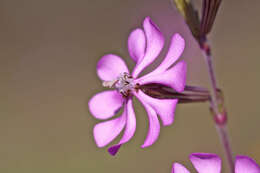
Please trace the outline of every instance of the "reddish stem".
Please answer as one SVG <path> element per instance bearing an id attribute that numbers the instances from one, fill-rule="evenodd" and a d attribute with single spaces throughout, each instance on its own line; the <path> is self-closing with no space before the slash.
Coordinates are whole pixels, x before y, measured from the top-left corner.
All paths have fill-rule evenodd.
<path id="1" fill-rule="evenodd" d="M 210 47 L 208 43 L 207 42 L 206 38 L 203 38 L 200 43 L 200 46 L 206 61 L 208 69 L 209 79 L 210 77 L 211 89 L 211 107 L 214 119 L 215 125 L 216 123 L 216 128 L 220 138 L 222 144 L 225 151 L 226 158 L 228 163 L 229 169 L 231 173 L 234 173 L 234 162 L 233 155 L 230 143 L 230 139 L 227 130 L 227 114 L 224 107 L 224 103 L 223 98 L 220 97 L 217 85 L 217 82 L 213 64 Z"/>

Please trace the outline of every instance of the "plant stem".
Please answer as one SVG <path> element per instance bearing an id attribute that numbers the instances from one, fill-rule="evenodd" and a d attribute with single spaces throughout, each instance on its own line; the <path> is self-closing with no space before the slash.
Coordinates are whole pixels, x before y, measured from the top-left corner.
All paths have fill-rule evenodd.
<path id="1" fill-rule="evenodd" d="M 230 143 L 230 139 L 227 130 L 227 116 L 226 111 L 224 107 L 224 102 L 223 97 L 220 97 L 217 85 L 216 75 L 215 74 L 212 57 L 210 47 L 205 37 L 202 42 L 200 44 L 201 49 L 205 58 L 207 64 L 209 77 L 210 79 L 211 87 L 210 91 L 211 99 L 211 107 L 214 118 L 214 123 L 215 121 L 217 131 L 218 133 L 225 152 L 227 162 L 228 162 L 230 173 L 234 173 L 234 166 L 233 155 Z"/>
<path id="2" fill-rule="evenodd" d="M 210 78 L 211 88 L 210 93 L 211 91 L 212 105 L 213 103 L 212 108 L 215 114 L 216 113 L 218 116 L 220 113 L 220 112 L 218 108 L 219 101 L 218 98 L 217 84 L 216 77 L 215 73 L 212 59 L 211 52 L 210 48 L 206 41 L 202 43 L 204 44 L 202 46 L 201 44 L 201 49 L 206 61 L 208 70 L 209 78 Z"/>
<path id="3" fill-rule="evenodd" d="M 234 164 L 232 152 L 231 148 L 228 134 L 227 129 L 225 124 L 225 126 L 221 126 L 217 125 L 216 128 L 218 132 L 220 138 L 223 146 L 225 150 L 227 162 L 228 162 L 230 172 L 234 172 Z"/>

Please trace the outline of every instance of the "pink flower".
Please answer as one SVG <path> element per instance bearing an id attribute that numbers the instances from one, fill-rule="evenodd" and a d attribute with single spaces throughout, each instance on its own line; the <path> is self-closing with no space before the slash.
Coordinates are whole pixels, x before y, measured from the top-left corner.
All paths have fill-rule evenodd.
<path id="1" fill-rule="evenodd" d="M 138 77 L 141 72 L 156 59 L 163 47 L 164 43 L 164 39 L 161 33 L 149 17 L 145 17 L 143 24 L 143 30 L 139 28 L 132 31 L 128 39 L 128 48 L 130 56 L 136 63 L 131 75 L 124 61 L 119 56 L 112 54 L 104 55 L 99 61 L 97 65 L 97 73 L 99 77 L 103 82 L 103 86 L 114 88 L 114 90 L 105 91 L 97 94 L 90 99 L 89 104 L 89 110 L 95 118 L 103 120 L 108 119 L 107 121 L 99 123 L 95 126 L 93 132 L 95 141 L 98 147 L 104 147 L 117 137 L 124 128 L 124 133 L 122 138 L 117 145 L 112 146 L 108 149 L 111 155 L 115 155 L 122 144 L 128 142 L 134 135 L 136 127 L 136 121 L 132 98 L 134 95 L 142 103 L 147 113 L 149 121 L 149 128 L 147 136 L 142 147 L 147 147 L 151 145 L 157 140 L 160 129 L 160 124 L 157 115 L 161 118 L 163 125 L 167 126 L 173 123 L 174 119 L 174 112 L 178 99 L 159 99 L 153 98 L 147 95 L 138 88 L 142 85 L 152 83 L 156 83 L 165 85 L 171 87 L 178 92 L 182 92 L 184 90 L 186 74 L 186 63 L 183 61 L 178 62 L 172 68 L 171 66 L 177 61 L 184 49 L 185 44 L 183 38 L 178 34 L 173 35 L 168 53 L 160 65 L 153 71 L 141 77 Z M 123 106 L 123 113 L 117 118 L 111 119 L 118 111 Z"/>
<path id="2" fill-rule="evenodd" d="M 220 173 L 221 171 L 221 160 L 216 154 L 202 153 L 194 153 L 190 155 L 190 159 L 193 165 L 198 172 L 199 173 Z M 260 173 L 260 168 L 254 160 L 249 157 L 245 156 L 238 156 L 236 157 L 235 166 L 235 173 Z M 189 171 L 182 165 L 178 163 L 173 163 L 172 173 L 189 173 Z"/>

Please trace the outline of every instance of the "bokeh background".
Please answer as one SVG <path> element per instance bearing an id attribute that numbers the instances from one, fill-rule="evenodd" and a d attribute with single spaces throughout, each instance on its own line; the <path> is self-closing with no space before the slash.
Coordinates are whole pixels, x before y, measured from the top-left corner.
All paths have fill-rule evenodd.
<path id="1" fill-rule="evenodd" d="M 206 103 L 178 105 L 174 125 L 167 127 L 162 127 L 159 139 L 153 146 L 145 149 L 140 148 L 146 136 L 148 123 L 145 111 L 139 103 L 135 101 L 135 107 L 137 118 L 137 130 L 135 136 L 130 142 L 123 146 L 116 157 L 112 157 L 106 152 L 106 148 L 97 148 L 92 135 L 92 128 L 98 121 L 90 115 L 87 105 L 88 100 L 96 93 L 103 90 L 95 70 L 97 62 L 101 56 L 107 53 L 114 53 L 124 57 L 131 69 L 134 65 L 127 52 L 127 38 L 130 31 L 136 27 L 140 27 L 145 16 L 150 16 L 159 27 L 166 38 L 167 43 L 159 59 L 149 68 L 145 72 L 153 69 L 162 59 L 167 49 L 171 35 L 178 32 L 186 39 L 186 47 L 182 57 L 188 64 L 188 71 L 187 84 L 194 85 L 209 86 L 207 73 L 205 64 L 199 49 L 182 18 L 169 0 L 133 0 L 129 1 L 115 0 L 106 1 L 102 0 L 0 0 L 0 173 L 55 173 L 59 172 L 66 173 L 76 172 L 81 173 L 100 173 L 104 172 L 119 173 L 147 172 L 152 173 L 170 173 L 172 162 L 177 161 L 192 168 L 187 156 L 192 152 L 207 152 L 218 153 L 224 159 L 223 152 L 212 120 Z M 260 109 L 259 105 L 260 71 L 259 65 L 260 61 L 259 53 L 260 31 L 259 13 L 260 0 L 227 0 L 222 3 L 213 31 L 210 35 L 218 81 L 225 94 L 226 104 L 229 114 L 229 130 L 232 140 L 233 151 L 237 154 L 242 154 L 251 156 L 260 164 Z M 223 165 L 227 171 L 227 165 Z M 202 3 L 198 0 L 196 4 Z"/>

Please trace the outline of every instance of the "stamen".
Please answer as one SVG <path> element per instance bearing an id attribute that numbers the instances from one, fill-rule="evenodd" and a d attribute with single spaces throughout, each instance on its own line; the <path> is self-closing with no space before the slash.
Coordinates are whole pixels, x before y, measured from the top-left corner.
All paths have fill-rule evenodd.
<path id="1" fill-rule="evenodd" d="M 104 86 L 102 87 L 106 87 L 113 88 L 118 81 L 118 79 L 114 79 L 116 80 L 108 81 L 103 81 L 102 85 Z"/>
<path id="2" fill-rule="evenodd" d="M 119 92 L 125 96 L 128 96 L 130 93 L 134 88 L 135 87 L 134 80 L 128 73 L 124 72 L 125 73 L 121 73 L 117 79 L 118 80 L 115 85 L 115 87 Z"/>
<path id="3" fill-rule="evenodd" d="M 133 78 L 128 73 L 124 72 L 125 73 L 121 73 L 117 78 L 117 79 L 110 81 L 105 81 L 101 84 L 105 87 L 114 88 L 116 88 L 123 96 L 128 97 L 131 92 L 132 91 L 134 90 L 136 85 Z"/>

